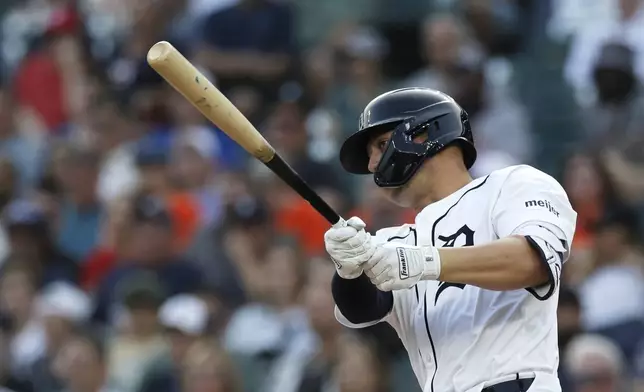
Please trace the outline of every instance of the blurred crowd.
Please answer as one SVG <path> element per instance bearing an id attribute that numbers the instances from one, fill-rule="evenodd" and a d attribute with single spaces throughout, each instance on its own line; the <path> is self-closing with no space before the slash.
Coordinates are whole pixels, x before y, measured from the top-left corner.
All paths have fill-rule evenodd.
<path id="1" fill-rule="evenodd" d="M 160 79 L 145 63 L 146 52 L 156 41 L 169 40 L 228 96 L 314 189 L 344 216 L 362 216 L 371 231 L 413 220 L 413 212 L 398 209 L 382 199 L 370 177 L 347 176 L 340 170 L 337 155 L 341 140 L 356 129 L 358 112 L 375 96 L 392 88 L 411 86 L 433 87 L 451 95 L 469 112 L 479 154 L 474 177 L 512 164 L 529 163 L 560 179 L 579 215 L 573 253 L 564 270 L 559 313 L 560 373 L 564 392 L 644 392 L 644 260 L 642 256 L 644 196 L 644 0 L 108 0 L 2 0 L 0 6 L 0 392 L 357 392 L 420 391 L 401 344 L 390 327 L 380 325 L 357 332 L 343 328 L 334 320 L 330 281 L 335 269 L 324 253 L 323 234 L 329 225 L 268 170 L 256 162 Z"/>

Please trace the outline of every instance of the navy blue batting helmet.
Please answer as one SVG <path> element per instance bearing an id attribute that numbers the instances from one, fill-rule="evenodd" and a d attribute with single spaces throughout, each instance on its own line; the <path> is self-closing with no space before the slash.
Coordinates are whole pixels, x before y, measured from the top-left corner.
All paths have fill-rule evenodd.
<path id="1" fill-rule="evenodd" d="M 379 187 L 399 187 L 408 182 L 421 166 L 425 159 L 432 157 L 448 146 L 457 145 L 462 149 L 465 165 L 469 170 L 476 158 L 476 152 L 467 113 L 449 96 L 441 92 L 427 88 L 403 88 L 384 93 L 371 101 L 360 115 L 358 130 L 343 142 L 340 152 L 340 160 L 344 169 L 353 174 L 369 174 L 368 165 L 369 160 L 367 146 L 370 139 L 385 132 L 394 130 L 373 177 Z M 421 143 L 415 142 L 415 138 L 425 132 L 428 139 Z"/>

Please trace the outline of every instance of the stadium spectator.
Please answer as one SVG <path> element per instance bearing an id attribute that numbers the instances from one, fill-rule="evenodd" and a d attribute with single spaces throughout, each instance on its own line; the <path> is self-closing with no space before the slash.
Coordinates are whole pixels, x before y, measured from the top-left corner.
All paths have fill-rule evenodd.
<path id="1" fill-rule="evenodd" d="M 86 149 L 72 147 L 63 158 L 61 172 L 62 198 L 57 217 L 57 244 L 61 251 L 80 264 L 95 247 L 98 241 L 100 222 L 103 216 L 103 208 L 97 197 L 97 183 L 99 171 L 100 158 L 97 152 Z"/>
<path id="2" fill-rule="evenodd" d="M 310 330 L 305 329 L 294 335 L 292 339 L 283 347 L 283 351 L 271 362 L 262 388 L 269 391 L 297 392 L 337 387 L 333 375 L 333 366 L 338 358 L 340 327 L 334 322 L 332 314 L 333 302 L 328 287 L 331 278 L 323 272 L 329 271 L 330 266 L 326 263 L 327 259 L 323 258 L 316 258 L 309 261 L 307 273 L 307 283 L 301 296 L 302 302 L 309 315 Z"/>
<path id="3" fill-rule="evenodd" d="M 107 362 L 105 346 L 102 340 L 94 334 L 90 333 L 81 333 L 66 343 L 61 349 L 55 359 L 53 364 L 54 372 L 63 382 L 63 391 L 70 392 L 104 391 L 109 392 L 123 391 L 121 389 L 111 386 L 107 380 Z"/>
<path id="4" fill-rule="evenodd" d="M 567 347 L 572 340 L 582 332 L 581 315 L 581 305 L 578 296 L 575 291 L 563 286 L 559 295 L 559 306 L 557 315 L 558 331 L 558 340 L 560 356 L 559 376 L 563 391 L 567 391 L 572 390 L 572 388 L 568 366 L 567 356 Z"/>
<path id="5" fill-rule="evenodd" d="M 635 245 L 635 239 L 640 237 L 637 214 L 627 208 L 609 211 L 598 223 L 594 251 L 594 270 L 578 288 L 583 311 L 583 325 L 585 330 L 595 332 L 609 337 L 621 350 L 626 361 L 632 362 L 637 345 L 644 337 L 644 270 L 643 272 L 644 260 Z"/>
<path id="6" fill-rule="evenodd" d="M 196 295 L 180 294 L 165 300 L 158 313 L 159 321 L 164 330 L 164 334 L 169 343 L 171 355 L 162 356 L 157 358 L 156 362 L 151 364 L 142 378 L 138 392 L 146 392 L 181 391 L 181 371 L 188 349 L 207 335 L 209 324 L 209 311 L 207 303 Z"/>
<path id="7" fill-rule="evenodd" d="M 198 63 L 212 72 L 218 80 L 218 84 L 224 92 L 236 85 L 248 85 L 260 89 L 263 96 L 275 98 L 270 92 L 284 78 L 292 63 L 292 55 L 294 50 L 293 21 L 291 6 L 287 3 L 282 3 L 265 0 L 241 0 L 235 4 L 212 13 L 204 22 L 201 51 L 198 56 Z"/>
<path id="8" fill-rule="evenodd" d="M 348 392 L 384 392 L 389 390 L 391 385 L 388 381 L 389 373 L 385 362 L 379 354 L 377 347 L 365 339 L 361 339 L 354 335 L 345 334 L 339 345 L 339 360 L 335 367 L 336 374 L 339 380 L 340 390 Z"/>
<path id="9" fill-rule="evenodd" d="M 44 354 L 46 345 L 45 331 L 36 311 L 38 281 L 32 269 L 22 262 L 9 262 L 0 277 L 0 312 L 5 320 L 6 325 L 3 326 L 3 334 L 6 340 L 8 355 L 9 375 L 16 379 L 18 383 L 30 383 L 30 371 L 35 362 Z"/>
<path id="10" fill-rule="evenodd" d="M 630 390 L 632 386 L 626 377 L 625 361 L 618 347 L 609 340 L 597 335 L 581 335 L 571 341 L 566 350 L 566 366 L 570 372 L 573 384 L 573 390 L 580 392 L 617 392 L 623 390 Z"/>
<path id="11" fill-rule="evenodd" d="M 33 364 L 30 377 L 35 391 L 54 391 L 62 389 L 61 381 L 52 371 L 52 365 L 56 357 L 65 344 L 76 336 L 77 331 L 82 328 L 89 318 L 91 311 L 91 300 L 83 291 L 67 283 L 56 282 L 45 287 L 38 300 L 36 310 L 43 323 L 46 343 L 46 352 Z"/>
<path id="12" fill-rule="evenodd" d="M 184 370 L 182 377 L 182 391 L 189 392 L 239 392 L 243 391 L 242 387 L 244 380 L 239 376 L 229 355 L 220 347 L 216 343 L 207 340 L 196 343 L 190 347 L 186 355 Z"/>
<path id="13" fill-rule="evenodd" d="M 117 311 L 114 327 L 107 339 L 109 343 L 107 350 L 108 379 L 110 383 L 121 390 L 130 391 L 135 391 L 139 389 L 144 381 L 144 376 L 154 364 L 170 352 L 162 333 L 158 317 L 158 312 L 165 297 L 164 288 L 154 274 L 139 272 L 122 280 L 117 288 L 120 306 Z"/>
<path id="14" fill-rule="evenodd" d="M 26 124 L 19 122 L 19 116 L 21 108 L 15 101 L 11 91 L 5 86 L 0 85 L 0 154 L 10 160 L 15 169 L 17 185 L 16 191 L 24 195 L 32 187 L 36 185 L 43 168 L 42 146 L 29 132 L 33 133 L 34 129 L 23 129 Z"/>
<path id="15" fill-rule="evenodd" d="M 191 292 L 199 289 L 203 280 L 200 272 L 193 265 L 182 258 L 176 253 L 173 241 L 172 219 L 163 202 L 157 198 L 149 197 L 143 197 L 135 201 L 132 225 L 124 250 L 112 271 L 101 282 L 96 293 L 96 306 L 93 316 L 94 322 L 110 323 L 114 322 L 114 311 L 119 303 L 118 296 L 118 287 L 121 282 L 142 272 L 149 271 L 160 281 L 164 295 L 173 295 L 186 292 Z"/>
<path id="16" fill-rule="evenodd" d="M 30 266 L 37 279 L 37 286 L 41 287 L 49 283 L 59 280 L 66 280 L 73 283 L 77 282 L 79 278 L 79 268 L 77 264 L 60 250 L 55 244 L 50 221 L 41 208 L 36 204 L 26 200 L 15 200 L 4 210 L 4 224 L 7 229 L 10 252 L 9 258 L 14 258 Z"/>
<path id="17" fill-rule="evenodd" d="M 224 336 L 225 348 L 231 352 L 258 358 L 265 357 L 270 358 L 279 355 L 291 338 L 295 339 L 305 329 L 306 315 L 300 307 L 297 301 L 305 281 L 306 265 L 297 244 L 290 237 L 277 240 L 267 251 L 264 257 L 249 264 L 239 265 L 243 276 L 247 277 L 246 281 L 248 290 L 253 300 L 236 311 L 231 318 Z M 245 260 L 246 264 L 252 260 Z"/>

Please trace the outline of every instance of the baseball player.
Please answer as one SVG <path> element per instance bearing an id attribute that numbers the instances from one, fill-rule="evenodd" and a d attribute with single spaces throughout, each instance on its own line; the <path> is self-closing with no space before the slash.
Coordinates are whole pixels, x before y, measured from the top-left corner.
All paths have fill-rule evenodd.
<path id="1" fill-rule="evenodd" d="M 330 229 L 325 235 L 326 250 L 337 265 L 332 287 L 338 321 L 349 328 L 362 328 L 386 321 L 395 329 L 407 350 L 414 371 L 424 392 L 546 392 L 562 391 L 557 377 L 558 359 L 556 314 L 559 282 L 562 266 L 568 258 L 576 223 L 576 214 L 560 184 L 550 176 L 527 165 L 514 166 L 496 171 L 485 177 L 472 179 L 467 171 L 475 161 L 476 153 L 467 113 L 450 97 L 438 91 L 422 88 L 406 88 L 385 93 L 369 103 L 360 117 L 359 130 L 345 141 L 340 152 L 341 163 L 347 171 L 357 174 L 373 174 L 376 183 L 395 204 L 417 210 L 415 223 L 379 230 L 373 235 L 366 232 L 364 222 L 355 217 Z"/>

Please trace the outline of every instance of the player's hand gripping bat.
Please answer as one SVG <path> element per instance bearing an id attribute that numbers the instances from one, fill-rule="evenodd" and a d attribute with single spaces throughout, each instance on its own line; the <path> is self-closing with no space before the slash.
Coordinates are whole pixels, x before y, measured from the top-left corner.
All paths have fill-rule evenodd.
<path id="1" fill-rule="evenodd" d="M 169 42 L 161 41 L 152 46 L 147 55 L 147 60 L 150 66 L 160 75 L 177 91 L 195 106 L 202 114 L 247 151 L 262 162 L 301 196 L 306 200 L 332 225 L 341 226 L 345 225 L 345 221 L 288 165 L 243 114 L 200 72 L 175 48 Z"/>

